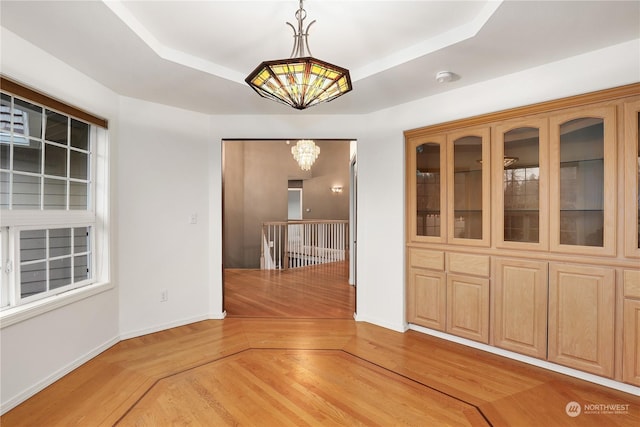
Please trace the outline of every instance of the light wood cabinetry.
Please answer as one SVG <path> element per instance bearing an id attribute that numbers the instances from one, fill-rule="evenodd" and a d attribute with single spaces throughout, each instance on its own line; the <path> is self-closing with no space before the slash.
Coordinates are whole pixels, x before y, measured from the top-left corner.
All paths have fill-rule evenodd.
<path id="1" fill-rule="evenodd" d="M 625 187 L 624 198 L 624 208 L 625 218 L 624 225 L 625 247 L 625 254 L 627 257 L 640 258 L 640 203 L 637 202 L 640 200 L 640 100 L 636 100 L 624 103 L 624 136 L 625 140 L 624 153 L 625 162 L 624 167 L 625 176 L 624 183 Z"/>
<path id="2" fill-rule="evenodd" d="M 445 331 L 446 293 L 446 281 L 444 273 L 424 269 L 412 268 L 410 270 L 409 286 L 408 291 L 410 304 L 407 308 L 407 314 L 410 322 L 441 331 Z"/>
<path id="3" fill-rule="evenodd" d="M 489 279 L 456 274 L 447 274 L 447 320 L 446 331 L 455 335 L 488 344 L 489 334 Z"/>
<path id="4" fill-rule="evenodd" d="M 442 135 L 431 135 L 425 139 L 418 138 L 407 142 L 406 159 L 407 165 L 413 165 L 412 172 L 407 174 L 406 180 L 407 196 L 407 240 L 417 242 L 445 242 L 447 229 L 446 224 L 446 215 L 444 211 L 446 204 L 446 189 L 445 185 L 446 167 L 446 137 Z"/>
<path id="5" fill-rule="evenodd" d="M 551 263 L 549 270 L 549 330 L 548 357 L 550 361 L 606 377 L 612 377 L 614 365 L 615 269 L 578 266 Z"/>
<path id="6" fill-rule="evenodd" d="M 494 344 L 499 347 L 533 357 L 546 358 L 547 352 L 547 335 L 548 263 L 543 261 L 537 261 L 501 258 L 494 259 L 493 319 Z"/>
<path id="7" fill-rule="evenodd" d="M 447 234 L 449 243 L 471 246 L 489 246 L 490 229 L 489 225 L 490 217 L 490 157 L 489 153 L 490 135 L 490 127 L 480 127 L 453 132 L 447 135 L 447 164 L 453 166 L 448 168 L 446 184 L 447 192 Z"/>
<path id="8" fill-rule="evenodd" d="M 548 122 L 547 118 L 532 118 L 511 120 L 496 126 L 494 150 L 492 154 L 493 164 L 492 188 L 493 192 L 492 202 L 496 209 L 493 229 L 496 246 L 500 248 L 510 248 L 530 250 L 548 250 L 548 213 L 549 175 L 549 161 Z"/>
<path id="9" fill-rule="evenodd" d="M 565 253 L 604 255 L 613 255 L 615 251 L 616 185 L 616 134 L 616 105 L 605 105 L 591 108 L 579 108 L 551 116 L 550 121 L 550 137 L 551 141 L 550 158 L 550 241 L 552 250 Z"/>
<path id="10" fill-rule="evenodd" d="M 406 240 L 409 259 L 407 273 L 407 310 L 409 322 L 620 381 L 637 385 L 640 374 L 640 323 L 639 296 L 630 291 L 629 277 L 640 274 L 640 83 L 406 131 Z"/>
<path id="11" fill-rule="evenodd" d="M 408 255 L 409 266 L 408 273 L 407 300 L 407 317 L 410 322 L 444 332 L 446 321 L 446 286 L 444 252 L 418 249 L 410 249 Z"/>
<path id="12" fill-rule="evenodd" d="M 625 270 L 623 278 L 624 295 L 623 310 L 624 318 L 623 341 L 623 380 L 635 385 L 640 386 L 640 271 L 636 270 Z"/>

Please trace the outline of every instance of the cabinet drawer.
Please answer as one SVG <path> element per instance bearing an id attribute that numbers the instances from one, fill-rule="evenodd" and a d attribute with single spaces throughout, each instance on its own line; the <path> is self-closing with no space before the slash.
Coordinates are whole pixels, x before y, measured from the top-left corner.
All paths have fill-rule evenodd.
<path id="1" fill-rule="evenodd" d="M 462 254 L 456 253 L 448 253 L 448 271 L 452 273 L 460 273 L 488 277 L 490 273 L 490 257 L 483 255 Z"/>
<path id="2" fill-rule="evenodd" d="M 634 270 L 625 270 L 623 274 L 624 274 L 624 296 L 634 298 L 640 298 L 640 271 Z"/>
<path id="3" fill-rule="evenodd" d="M 426 268 L 440 271 L 444 271 L 444 252 L 440 251 L 436 251 L 420 249 L 410 249 L 410 267 Z"/>

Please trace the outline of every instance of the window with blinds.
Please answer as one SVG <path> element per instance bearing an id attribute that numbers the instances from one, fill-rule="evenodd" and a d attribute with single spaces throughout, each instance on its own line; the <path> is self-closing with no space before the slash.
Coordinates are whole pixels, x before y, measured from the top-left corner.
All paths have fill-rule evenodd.
<path id="1" fill-rule="evenodd" d="M 94 268 L 96 257 L 95 247 L 97 224 L 95 199 L 96 177 L 95 148 L 99 126 L 86 119 L 86 113 L 75 114 L 78 110 L 34 92 L 20 86 L 13 92 L 5 91 L 6 81 L 3 77 L 0 105 L 0 254 L 2 261 L 0 290 L 1 308 L 15 307 L 94 283 L 96 279 Z"/>
<path id="2" fill-rule="evenodd" d="M 89 124 L 2 92 L 0 107 L 0 209 L 86 210 L 89 208 L 90 186 L 91 133 Z"/>

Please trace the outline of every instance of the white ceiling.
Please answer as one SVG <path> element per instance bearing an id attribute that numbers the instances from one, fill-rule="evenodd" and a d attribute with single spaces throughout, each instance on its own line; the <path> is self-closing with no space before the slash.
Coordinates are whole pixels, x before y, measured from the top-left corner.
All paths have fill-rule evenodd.
<path id="1" fill-rule="evenodd" d="M 244 78 L 262 61 L 290 57 L 294 34 L 285 22 L 296 23 L 297 0 L 262 1 L 13 1 L 1 0 L 0 6 L 1 25 L 120 94 L 210 114 L 363 114 L 623 42 L 640 38 L 640 1 L 451 1 L 309 0 L 304 2 L 308 22 L 317 21 L 310 29 L 309 42 L 311 53 L 317 58 L 350 69 L 354 90 L 331 102 L 301 111 L 261 98 L 244 82 Z M 449 69 L 461 77 L 448 85 L 435 82 L 435 73 Z"/>

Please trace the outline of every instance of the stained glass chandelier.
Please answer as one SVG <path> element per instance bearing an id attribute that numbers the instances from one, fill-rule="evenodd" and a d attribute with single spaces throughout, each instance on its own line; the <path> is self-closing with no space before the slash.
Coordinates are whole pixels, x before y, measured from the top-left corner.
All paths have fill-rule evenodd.
<path id="1" fill-rule="evenodd" d="M 315 145 L 314 141 L 310 140 L 298 140 L 296 145 L 291 148 L 292 155 L 299 165 L 302 170 L 308 171 L 319 155 L 320 153 L 320 147 Z"/>
<path id="2" fill-rule="evenodd" d="M 352 90 L 352 84 L 348 70 L 338 66 L 313 58 L 308 45 L 308 38 L 309 28 L 317 21 L 313 21 L 303 30 L 303 22 L 306 17 L 306 12 L 303 6 L 303 0 L 299 1 L 299 9 L 295 14 L 298 26 L 297 30 L 291 23 L 287 22 L 294 32 L 294 44 L 290 59 L 263 61 L 245 80 L 260 96 L 285 104 L 300 110 L 325 102 L 330 101 Z"/>

